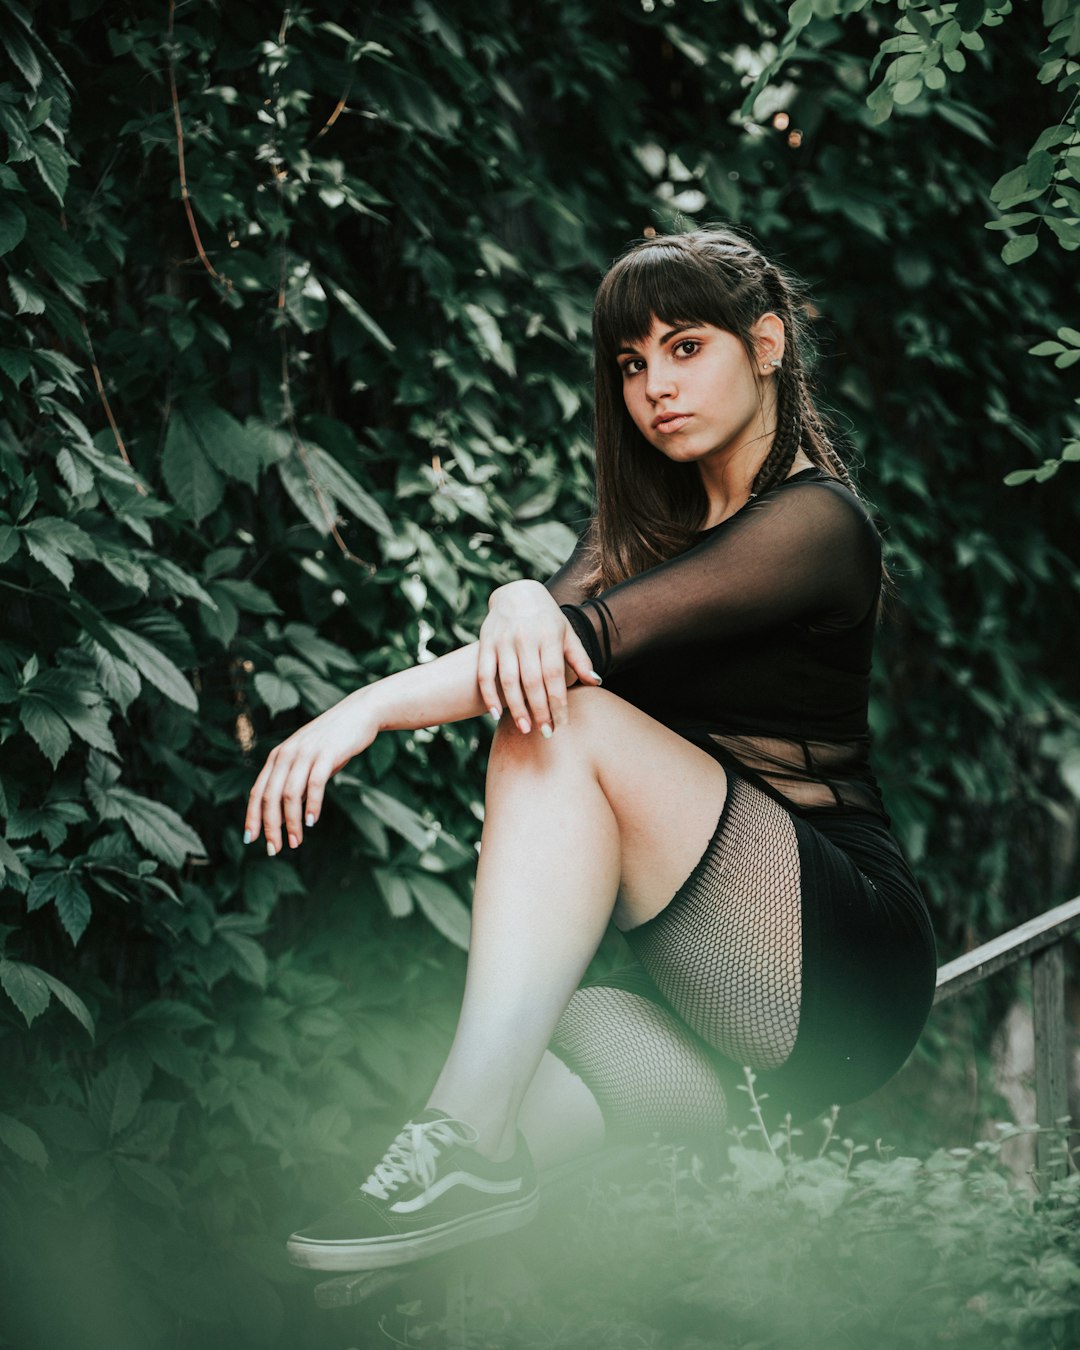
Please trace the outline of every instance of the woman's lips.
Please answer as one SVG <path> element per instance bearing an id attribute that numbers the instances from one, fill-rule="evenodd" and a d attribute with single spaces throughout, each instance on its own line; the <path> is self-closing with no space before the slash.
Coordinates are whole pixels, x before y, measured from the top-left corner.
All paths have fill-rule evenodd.
<path id="1" fill-rule="evenodd" d="M 653 423 L 653 430 L 661 434 L 670 434 L 679 430 L 690 420 L 691 414 L 677 413 L 679 414 L 669 414 L 656 418 Z"/>

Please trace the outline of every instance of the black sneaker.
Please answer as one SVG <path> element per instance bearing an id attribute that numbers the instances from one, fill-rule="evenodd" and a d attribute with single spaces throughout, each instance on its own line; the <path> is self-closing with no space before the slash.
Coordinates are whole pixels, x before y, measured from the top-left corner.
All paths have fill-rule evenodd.
<path id="1" fill-rule="evenodd" d="M 470 1125 L 430 1108 L 404 1126 L 370 1176 L 351 1199 L 288 1239 L 287 1252 L 292 1263 L 316 1270 L 355 1271 L 397 1265 L 430 1256 L 469 1241 L 515 1229 L 532 1220 L 539 1206 L 535 1170 L 525 1139 L 519 1132 L 516 1150 L 510 1159 L 494 1163 L 471 1148 L 478 1134 Z"/>

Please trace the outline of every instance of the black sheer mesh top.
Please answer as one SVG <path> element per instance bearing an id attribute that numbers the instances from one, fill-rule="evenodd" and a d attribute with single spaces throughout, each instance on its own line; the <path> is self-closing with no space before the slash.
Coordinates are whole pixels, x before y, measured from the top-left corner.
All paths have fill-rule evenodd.
<path id="1" fill-rule="evenodd" d="M 699 541 L 683 553 L 592 597 L 585 596 L 583 543 L 546 585 L 581 638 L 605 686 L 702 747 L 797 810 L 857 810 L 885 816 L 869 764 L 867 716 L 870 666 L 881 580 L 881 544 L 866 507 L 847 487 L 820 470 L 811 467 L 792 476 L 699 536 Z"/>

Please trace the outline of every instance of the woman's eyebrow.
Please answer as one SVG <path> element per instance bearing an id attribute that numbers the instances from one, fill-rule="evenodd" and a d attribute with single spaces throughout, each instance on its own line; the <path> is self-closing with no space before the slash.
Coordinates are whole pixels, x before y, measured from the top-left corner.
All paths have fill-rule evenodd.
<path id="1" fill-rule="evenodd" d="M 662 335 L 658 342 L 662 346 L 681 333 L 702 326 L 698 323 L 692 323 L 688 322 L 674 327 Z M 617 357 L 625 355 L 638 355 L 637 349 L 624 345 L 616 353 Z"/>

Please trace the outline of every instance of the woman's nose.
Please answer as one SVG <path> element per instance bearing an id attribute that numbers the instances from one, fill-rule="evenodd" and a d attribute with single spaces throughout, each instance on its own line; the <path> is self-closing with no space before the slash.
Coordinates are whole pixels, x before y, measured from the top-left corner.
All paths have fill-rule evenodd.
<path id="1" fill-rule="evenodd" d="M 646 380 L 646 394 L 650 401 L 655 403 L 662 399 L 672 397 L 677 389 L 673 370 L 665 363 L 659 363 L 648 366 Z"/>

